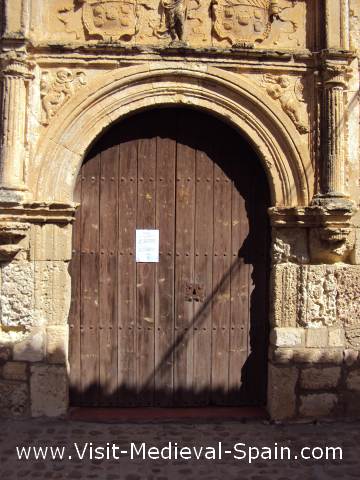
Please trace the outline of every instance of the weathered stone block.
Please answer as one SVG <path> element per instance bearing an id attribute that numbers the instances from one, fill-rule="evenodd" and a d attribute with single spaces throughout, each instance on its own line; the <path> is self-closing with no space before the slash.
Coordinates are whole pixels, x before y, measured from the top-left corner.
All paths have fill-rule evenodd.
<path id="1" fill-rule="evenodd" d="M 310 328 L 306 330 L 306 345 L 307 347 L 318 348 L 322 348 L 327 346 L 328 344 L 328 329 L 326 328 Z"/>
<path id="2" fill-rule="evenodd" d="M 306 368 L 301 371 L 300 382 L 300 386 L 305 389 L 324 389 L 335 388 L 338 384 L 340 379 L 341 373 L 341 367 L 322 367 L 317 368 Z"/>
<path id="3" fill-rule="evenodd" d="M 2 269 L 2 278 L 0 302 L 1 306 L 1 324 L 9 329 L 14 327 L 18 329 L 20 327 L 27 329 L 31 328 L 36 320 L 34 313 L 34 271 L 33 264 L 29 262 L 14 262 L 5 265 Z"/>
<path id="4" fill-rule="evenodd" d="M 67 262 L 54 262 L 53 279 L 53 313 L 51 323 L 54 325 L 67 325 L 70 306 L 71 296 L 71 279 L 68 271 L 69 265 Z"/>
<path id="5" fill-rule="evenodd" d="M 271 333 L 270 338 L 271 343 L 275 346 L 282 347 L 294 347 L 303 345 L 304 335 L 304 330 L 300 328 L 293 328 L 287 327 L 285 328 L 274 328 Z"/>
<path id="6" fill-rule="evenodd" d="M 358 362 L 359 360 L 359 351 L 350 349 L 346 349 L 344 352 L 344 359 L 345 363 L 347 366 L 351 366 Z"/>
<path id="7" fill-rule="evenodd" d="M 270 360 L 273 360 L 274 364 L 289 364 L 292 362 L 294 353 L 292 349 L 286 348 L 277 348 L 273 350 L 273 351 L 270 355 Z"/>
<path id="8" fill-rule="evenodd" d="M 299 299 L 299 290 L 298 286 L 299 278 L 299 267 L 297 264 L 288 264 L 274 265 L 273 270 L 274 274 L 272 284 L 272 325 L 280 327 L 296 327 L 297 323 L 297 314 Z"/>
<path id="9" fill-rule="evenodd" d="M 68 406 L 68 397 L 67 374 L 65 367 L 54 365 L 42 365 L 33 365 L 31 368 L 31 379 L 30 383 L 31 387 L 31 412 L 33 417 L 44 416 L 53 417 L 63 415 L 65 414 Z"/>
<path id="10" fill-rule="evenodd" d="M 300 397 L 300 415 L 303 417 L 313 417 L 317 418 L 319 417 L 330 416 L 334 410 L 338 402 L 338 397 L 334 394 L 326 393 L 321 394 L 311 394 Z"/>
<path id="11" fill-rule="evenodd" d="M 293 351 L 293 361 L 296 363 L 309 363 L 324 364 L 341 365 L 343 362 L 343 349 L 325 349 L 307 348 L 304 349 L 298 349 Z"/>
<path id="12" fill-rule="evenodd" d="M 41 330 L 39 330 L 34 332 L 27 338 L 25 340 L 14 345 L 14 351 L 13 356 L 14 360 L 21 361 L 38 362 L 43 360 L 44 356 L 44 332 Z"/>
<path id="13" fill-rule="evenodd" d="M 345 409 L 345 415 L 349 417 L 356 417 L 356 418 L 360 417 L 360 392 L 348 391 L 342 395 L 342 401 L 344 405 Z"/>
<path id="14" fill-rule="evenodd" d="M 53 262 L 37 261 L 35 263 L 35 307 L 38 315 L 44 324 L 52 323 L 53 307 Z"/>
<path id="15" fill-rule="evenodd" d="M 0 381 L 0 417 L 15 417 L 24 416 L 28 415 L 29 411 L 29 394 L 28 387 L 25 383 L 21 383 L 12 381 Z"/>
<path id="16" fill-rule="evenodd" d="M 360 369 L 356 370 L 354 370 L 348 373 L 346 381 L 347 387 L 348 389 L 360 392 Z"/>
<path id="17" fill-rule="evenodd" d="M 328 337 L 328 343 L 330 347 L 344 347 L 345 343 L 345 337 L 344 330 L 341 328 L 329 328 Z"/>
<path id="18" fill-rule="evenodd" d="M 68 325 L 63 325 L 61 326 L 51 326 L 47 327 L 46 354 L 47 361 L 51 363 L 56 363 L 63 364 L 67 361 L 68 343 Z"/>
<path id="19" fill-rule="evenodd" d="M 7 362 L 3 367 L 2 371 L 2 375 L 4 379 L 11 380 L 17 380 L 22 381 L 20 380 L 26 381 L 27 379 L 27 364 L 23 362 Z"/>
<path id="20" fill-rule="evenodd" d="M 72 225 L 54 225 L 54 243 L 53 260 L 60 261 L 70 261 L 72 257 Z"/>
<path id="21" fill-rule="evenodd" d="M 1 347 L 0 348 L 0 365 L 2 365 L 11 359 L 12 355 L 12 348 L 3 346 Z"/>
<path id="22" fill-rule="evenodd" d="M 36 261 L 40 261 L 53 260 L 54 254 L 54 224 L 44 224 L 42 225 L 36 225 L 32 226 L 31 230 L 31 234 L 30 245 L 31 259 Z"/>
<path id="23" fill-rule="evenodd" d="M 294 417 L 296 413 L 296 396 L 295 389 L 298 378 L 298 369 L 295 367 L 280 367 L 270 364 L 269 367 L 268 390 L 268 408 L 271 418 L 277 420 L 285 420 Z"/>

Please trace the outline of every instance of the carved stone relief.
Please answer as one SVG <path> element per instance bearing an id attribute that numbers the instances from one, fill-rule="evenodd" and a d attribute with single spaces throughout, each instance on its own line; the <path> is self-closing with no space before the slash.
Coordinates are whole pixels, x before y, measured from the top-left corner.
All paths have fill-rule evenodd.
<path id="1" fill-rule="evenodd" d="M 66 68 L 60 68 L 54 74 L 47 71 L 43 72 L 41 80 L 41 89 L 40 91 L 42 100 L 43 112 L 43 117 L 41 123 L 45 126 L 49 124 L 50 119 L 55 115 L 61 106 L 71 98 L 77 89 L 87 83 L 85 72 L 81 71 L 72 72 L 72 71 Z"/>
<path id="2" fill-rule="evenodd" d="M 203 2 L 199 0 L 71 0 L 59 0 L 57 11 L 57 18 L 62 24 L 63 32 L 78 40 L 84 39 L 88 40 L 121 41 L 127 43 L 150 44 L 162 43 L 162 41 L 187 43 L 192 46 L 205 44 L 228 47 L 233 45 L 253 47 L 264 43 L 275 46 L 281 45 L 286 48 L 305 47 L 305 20 L 306 6 L 304 0 L 207 0 Z"/>
<path id="3" fill-rule="evenodd" d="M 108 1 L 88 0 L 83 2 L 83 21 L 86 32 L 90 35 L 99 37 L 102 39 L 116 40 L 118 39 L 129 40 L 136 34 L 136 6 L 134 0 L 116 0 Z"/>
<path id="4" fill-rule="evenodd" d="M 337 315 L 336 301 L 337 297 L 337 281 L 335 276 L 335 272 L 333 268 L 320 265 L 322 266 L 309 266 L 301 268 L 301 303 L 299 306 L 299 323 L 306 327 L 310 327 L 333 326 L 338 322 Z"/>
<path id="5" fill-rule="evenodd" d="M 343 262 L 352 263 L 352 259 L 354 254 L 355 242 L 355 230 L 348 228 L 329 228 L 318 228 L 310 229 L 310 252 L 312 261 L 318 263 L 332 263 Z"/>
<path id="6" fill-rule="evenodd" d="M 360 316 L 360 271 L 358 266 L 353 266 L 351 267 L 339 269 L 336 273 L 338 288 L 338 316 L 345 328 L 345 332 L 348 342 L 353 346 L 360 347 L 360 326 L 359 322 Z"/>
<path id="7" fill-rule="evenodd" d="M 308 122 L 308 115 L 303 95 L 304 88 L 300 78 L 293 79 L 286 75 L 280 75 L 264 74 L 261 84 L 263 88 L 265 88 L 268 95 L 274 100 L 279 102 L 284 112 L 288 115 L 295 125 L 297 129 L 302 135 L 309 131 Z"/>
<path id="8" fill-rule="evenodd" d="M 274 263 L 284 263 L 289 262 L 301 264 L 309 263 L 309 257 L 307 245 L 307 230 L 303 228 L 292 229 L 280 228 L 273 230 L 274 241 L 272 251 L 272 258 Z"/>

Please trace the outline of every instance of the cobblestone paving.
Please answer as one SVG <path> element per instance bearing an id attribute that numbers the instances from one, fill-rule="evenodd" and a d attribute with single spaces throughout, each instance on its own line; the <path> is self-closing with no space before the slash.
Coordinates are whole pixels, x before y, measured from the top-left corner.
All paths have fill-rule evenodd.
<path id="1" fill-rule="evenodd" d="M 200 479 L 213 480 L 243 479 L 256 480 L 290 480 L 360 479 L 360 423 L 342 423 L 295 425 L 272 425 L 265 422 L 249 421 L 245 423 L 230 421 L 199 423 L 129 423 L 108 424 L 67 421 L 32 420 L 30 421 L 3 421 L 1 425 L 0 448 L 0 476 L 1 480 L 42 478 L 51 479 L 154 480 Z M 290 447 L 293 456 L 298 455 L 298 460 L 273 460 L 258 459 L 249 464 L 249 458 L 242 460 L 235 460 L 232 454 L 223 454 L 223 458 L 214 460 L 173 460 L 143 460 L 139 458 L 130 460 L 128 455 L 120 455 L 120 459 L 90 459 L 88 454 L 82 461 L 76 456 L 75 441 L 81 451 L 87 442 L 92 443 L 94 447 L 113 443 L 121 449 L 130 451 L 130 442 L 138 446 L 145 441 L 147 447 L 155 446 L 159 448 L 166 446 L 168 442 L 177 443 L 179 447 L 192 446 L 215 447 L 217 452 L 219 442 L 223 443 L 223 451 L 234 448 L 234 444 L 241 442 L 248 446 L 270 447 L 274 457 L 275 441 L 279 446 Z M 66 446 L 65 460 L 36 460 L 29 461 L 17 459 L 16 446 Z M 343 460 L 301 460 L 299 451 L 306 446 L 313 447 L 340 446 L 343 450 Z M 322 453 L 317 448 L 316 455 Z M 240 456 L 240 451 L 234 454 Z"/>

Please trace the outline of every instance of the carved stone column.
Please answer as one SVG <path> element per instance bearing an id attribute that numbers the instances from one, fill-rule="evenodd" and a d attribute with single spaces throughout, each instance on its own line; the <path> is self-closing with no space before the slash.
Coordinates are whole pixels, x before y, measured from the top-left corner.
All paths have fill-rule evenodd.
<path id="1" fill-rule="evenodd" d="M 345 81 L 343 68 L 335 65 L 331 65 L 327 64 L 327 68 L 325 72 L 324 93 L 323 107 L 324 109 L 324 162 L 323 166 L 324 170 L 323 178 L 322 193 L 332 196 L 344 196 L 345 177 L 344 172 L 344 148 L 345 144 L 344 133 L 344 95 Z"/>
<path id="2" fill-rule="evenodd" d="M 349 70 L 348 64 L 340 63 L 333 61 L 328 60 L 324 61 L 323 80 L 322 121 L 322 147 L 320 193 L 315 199 L 316 204 L 327 198 L 346 198 L 345 187 L 345 122 L 344 91 L 346 87 Z"/>
<path id="3" fill-rule="evenodd" d="M 26 61 L 16 56 L 16 54 L 9 55 L 2 59 L 1 88 L 1 119 L 0 156 L 0 188 L 2 192 L 7 191 L 18 191 L 24 190 L 24 167 L 26 136 L 27 85 L 27 82 L 32 78 L 31 71 L 31 65 Z M 11 199 L 10 192 L 8 192 L 9 199 Z"/>

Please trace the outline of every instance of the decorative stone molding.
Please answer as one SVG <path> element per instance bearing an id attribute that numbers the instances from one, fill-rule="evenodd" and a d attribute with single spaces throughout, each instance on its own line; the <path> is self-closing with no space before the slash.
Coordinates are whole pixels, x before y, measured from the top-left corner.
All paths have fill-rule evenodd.
<path id="1" fill-rule="evenodd" d="M 274 204 L 292 205 L 308 203 L 313 183 L 311 177 L 313 172 L 307 148 L 289 117 L 275 105 L 266 105 L 261 100 L 261 89 L 241 76 L 213 67 L 205 65 L 170 62 L 153 62 L 135 67 L 120 68 L 92 80 L 64 105 L 53 120 L 40 140 L 36 158 L 39 169 L 32 172 L 35 176 L 30 179 L 31 185 L 37 185 L 36 198 L 72 201 L 74 182 L 85 151 L 97 136 L 113 122 L 130 113 L 147 107 L 150 101 L 152 106 L 161 106 L 179 104 L 212 112 L 241 130 L 257 148 L 268 172 L 270 188 Z M 51 160 L 55 155 L 57 159 L 56 164 Z"/>
<path id="2" fill-rule="evenodd" d="M 334 201 L 328 199 L 324 204 L 301 208 L 286 209 L 274 208 L 269 209 L 272 224 L 275 229 L 274 236 L 280 239 L 286 234 L 289 238 L 288 245 L 294 244 L 295 241 L 303 245 L 303 251 L 299 258 L 290 253 L 290 249 L 294 252 L 294 246 L 284 250 L 279 261 L 279 255 L 280 244 L 275 242 L 273 254 L 275 262 L 284 261 L 295 261 L 299 263 L 317 263 L 331 264 L 339 262 L 355 263 L 356 232 L 351 220 L 357 210 L 351 201 L 338 199 Z M 301 241 L 300 236 L 295 233 L 299 228 L 305 230 Z M 309 245 L 308 258 L 306 254 L 307 245 Z M 299 251 L 299 247 L 295 248 Z"/>
<path id="3" fill-rule="evenodd" d="M 69 1 L 63 0 L 55 7 L 57 17 L 64 26 L 64 33 L 86 41 L 99 40 L 110 42 L 120 41 L 125 44 L 162 44 L 167 41 L 177 46 L 190 45 L 200 45 L 243 46 L 252 48 L 265 42 L 271 45 L 303 46 L 305 34 L 303 20 L 306 10 L 305 2 L 301 0 L 244 0 L 238 3 L 227 0 L 205 0 L 205 2 L 184 0 L 79 0 Z"/>
<path id="4" fill-rule="evenodd" d="M 0 222 L 0 261 L 10 261 L 15 256 L 22 250 L 22 245 L 18 243 L 27 236 L 29 229 L 29 225 L 25 223 L 5 222 Z"/>
<path id="5" fill-rule="evenodd" d="M 55 116 L 60 107 L 66 102 L 75 94 L 76 90 L 87 83 L 86 78 L 86 73 L 83 71 L 77 71 L 74 73 L 70 70 L 66 68 L 60 68 L 52 76 L 50 72 L 44 71 L 42 75 L 40 92 L 42 100 L 43 114 L 42 124 L 46 126 L 48 125 L 52 117 Z"/>

